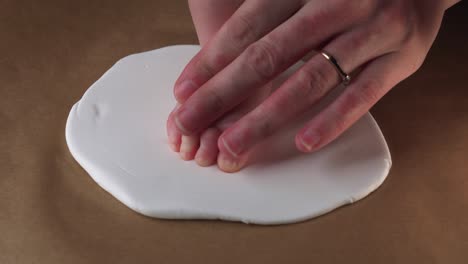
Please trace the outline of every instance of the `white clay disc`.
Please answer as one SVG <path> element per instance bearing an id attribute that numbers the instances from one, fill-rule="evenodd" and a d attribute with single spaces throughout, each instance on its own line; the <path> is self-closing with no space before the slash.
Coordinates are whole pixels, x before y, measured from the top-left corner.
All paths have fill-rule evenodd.
<path id="1" fill-rule="evenodd" d="M 260 224 L 277 224 L 297 222 L 324 214 L 336 208 L 363 198 L 380 186 L 386 177 L 391 166 L 391 157 L 383 136 L 372 116 L 368 113 L 350 129 L 331 144 L 316 153 L 300 154 L 294 147 L 294 135 L 300 126 L 296 125 L 274 136 L 260 146 L 264 148 L 263 155 L 258 155 L 258 162 L 237 173 L 231 174 L 223 173 L 215 166 L 205 168 L 197 166 L 194 161 L 182 161 L 177 154 L 171 151 L 166 141 L 166 119 L 175 104 L 172 91 L 174 82 L 186 64 L 199 51 L 199 46 L 184 45 L 168 47 L 129 56 L 119 61 L 88 89 L 80 101 L 72 107 L 66 126 L 66 140 L 72 155 L 99 185 L 128 207 L 147 216 L 174 219 L 219 219 Z"/>

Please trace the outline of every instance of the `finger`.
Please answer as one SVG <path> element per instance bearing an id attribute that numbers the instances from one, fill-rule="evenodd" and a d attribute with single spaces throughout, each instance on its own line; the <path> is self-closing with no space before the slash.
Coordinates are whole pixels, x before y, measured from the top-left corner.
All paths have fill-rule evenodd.
<path id="1" fill-rule="evenodd" d="M 231 16 L 245 0 L 188 0 L 191 15 L 193 20 L 199 41 L 202 46 L 219 30 L 224 22 L 228 20 Z"/>
<path id="2" fill-rule="evenodd" d="M 199 146 L 200 139 L 199 135 L 195 135 L 191 136 L 182 136 L 181 140 L 180 151 L 180 157 L 184 160 L 190 160 L 194 159 L 196 153 Z"/>
<path id="3" fill-rule="evenodd" d="M 273 133 L 290 120 L 304 112 L 321 99 L 339 83 L 338 75 L 333 67 L 322 55 L 318 54 L 309 61 L 262 104 L 232 127 L 223 133 L 220 144 L 224 149 L 234 156 L 241 154 L 269 135 Z M 347 72 L 351 72 L 358 67 L 383 54 L 398 49 L 403 38 L 399 28 L 392 29 L 389 23 L 385 32 L 379 29 L 379 24 L 369 23 L 368 26 L 362 26 L 345 33 L 339 36 L 324 48 L 337 59 L 341 67 Z"/>
<path id="4" fill-rule="evenodd" d="M 209 128 L 201 134 L 200 141 L 200 146 L 197 151 L 195 156 L 195 160 L 197 164 L 204 167 L 213 165 L 216 161 L 218 154 L 217 140 L 221 132 L 218 128 Z"/>
<path id="5" fill-rule="evenodd" d="M 347 16 L 343 19 L 336 21 L 336 15 L 345 12 L 346 10 L 330 11 L 324 15 L 324 11 L 315 5 L 310 4 L 305 6 L 285 23 L 260 40 L 250 46 L 235 60 L 227 67 L 207 82 L 183 104 L 176 114 L 176 123 L 183 134 L 188 135 L 202 130 L 225 113 L 244 100 L 251 94 L 254 89 L 263 85 L 298 60 L 312 48 L 316 47 L 331 36 L 347 27 L 356 18 L 349 19 L 355 15 Z"/>
<path id="6" fill-rule="evenodd" d="M 174 111 L 179 107 L 178 103 L 175 108 L 172 111 L 169 116 L 166 125 L 166 129 L 168 138 L 168 142 L 171 149 L 176 152 L 179 152 L 180 149 L 181 139 L 182 134 L 178 130 L 174 121 Z"/>
<path id="7" fill-rule="evenodd" d="M 268 0 L 256 0 L 254 1 L 245 1 L 226 23 L 225 23 L 215 35 L 189 63 L 182 72 L 175 84 L 174 91 L 174 95 L 177 100 L 182 103 L 195 91 L 211 78 L 225 67 L 244 51 L 247 46 L 256 41 L 269 32 L 284 21 L 300 8 L 300 1 L 298 0 L 272 2 Z"/>
<path id="8" fill-rule="evenodd" d="M 218 168 L 223 171 L 228 173 L 232 173 L 237 172 L 246 166 L 248 159 L 248 155 L 244 155 L 234 158 L 230 155 L 226 153 L 220 152 L 217 159 Z"/>
<path id="9" fill-rule="evenodd" d="M 226 115 L 220 120 L 216 123 L 214 127 L 209 128 L 202 133 L 200 140 L 200 146 L 196 154 L 195 159 L 200 166 L 209 166 L 215 163 L 219 152 L 217 144 L 218 139 L 222 131 L 238 120 L 248 112 L 254 108 L 260 103 L 269 95 L 272 88 L 273 83 L 269 83 L 254 93 L 250 99 L 244 102 L 231 112 Z"/>
<path id="10" fill-rule="evenodd" d="M 408 65 L 415 65 L 415 62 L 408 59 L 414 57 L 396 53 L 392 53 L 379 58 L 367 65 L 354 82 L 333 102 L 304 126 L 296 136 L 296 145 L 298 149 L 304 152 L 311 152 L 319 149 L 334 140 L 354 123 L 370 109 L 381 97 L 402 80 L 406 78 L 416 70 L 418 66 L 412 66 L 408 67 Z"/>

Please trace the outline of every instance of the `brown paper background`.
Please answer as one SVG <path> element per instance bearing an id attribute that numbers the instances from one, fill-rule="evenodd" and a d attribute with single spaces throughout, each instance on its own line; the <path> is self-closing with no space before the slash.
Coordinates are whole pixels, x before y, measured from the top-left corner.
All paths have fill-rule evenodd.
<path id="1" fill-rule="evenodd" d="M 394 165 L 388 178 L 381 188 L 364 200 L 313 220 L 291 225 L 266 227 L 216 221 L 175 221 L 151 219 L 133 212 L 96 185 L 71 156 L 65 143 L 64 128 L 69 110 L 91 84 L 120 58 L 126 55 L 174 44 L 196 43 L 196 36 L 185 1 L 142 1 L 0 0 L 0 259 L 0 263 L 468 263 L 468 33 L 466 0 L 448 12 L 440 34 L 424 65 L 419 72 L 393 89 L 372 111 L 387 138 L 393 157 Z"/>

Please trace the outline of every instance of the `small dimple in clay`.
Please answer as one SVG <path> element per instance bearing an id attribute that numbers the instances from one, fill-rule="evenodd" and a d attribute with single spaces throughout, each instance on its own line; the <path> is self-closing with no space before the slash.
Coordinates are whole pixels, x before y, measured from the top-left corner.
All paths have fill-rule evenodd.
<path id="1" fill-rule="evenodd" d="M 168 115 L 175 103 L 172 92 L 173 84 L 185 65 L 199 50 L 198 46 L 183 45 L 169 47 L 129 56 L 119 61 L 88 89 L 79 102 L 72 107 L 66 126 L 66 140 L 72 155 L 98 184 L 126 206 L 145 215 L 159 218 L 182 219 L 218 219 L 260 224 L 281 224 L 297 222 L 321 215 L 343 205 L 357 201 L 368 195 L 382 184 L 391 166 L 391 158 L 383 136 L 371 115 L 367 114 L 335 141 L 316 153 L 300 154 L 294 146 L 294 136 L 305 120 L 309 119 L 319 110 L 320 106 L 257 146 L 252 164 L 238 173 L 228 174 L 222 172 L 215 166 L 205 168 L 197 166 L 195 162 L 184 162 L 167 145 L 165 123 Z M 280 76 L 279 80 L 284 80 L 291 71 Z"/>
<path id="2" fill-rule="evenodd" d="M 100 114 L 100 111 L 97 105 L 95 103 L 92 107 L 95 117 L 98 118 Z"/>

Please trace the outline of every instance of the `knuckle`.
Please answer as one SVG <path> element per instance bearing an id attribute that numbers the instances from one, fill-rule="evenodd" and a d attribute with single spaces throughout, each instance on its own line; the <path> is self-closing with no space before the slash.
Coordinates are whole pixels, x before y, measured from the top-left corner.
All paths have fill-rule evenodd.
<path id="1" fill-rule="evenodd" d="M 261 79 L 268 79 L 275 74 L 276 71 L 280 62 L 279 57 L 277 50 L 271 42 L 264 40 L 260 40 L 248 47 L 245 52 L 246 66 L 250 67 Z"/>
<path id="2" fill-rule="evenodd" d="M 378 101 L 381 91 L 384 87 L 383 83 L 379 80 L 377 78 L 373 78 L 365 81 L 363 83 L 360 90 L 359 97 L 360 97 L 359 101 L 363 102 L 365 104 L 373 104 Z M 357 105 L 354 106 L 357 107 Z"/>
<path id="3" fill-rule="evenodd" d="M 273 130 L 273 125 L 269 119 L 266 119 L 259 123 L 258 122 L 256 134 L 258 138 L 263 138 L 268 137 L 273 134 L 274 128 Z"/>
<path id="4" fill-rule="evenodd" d="M 365 2 L 367 1 L 359 0 L 361 1 L 356 1 L 340 0 L 339 2 L 338 9 L 338 13 L 342 15 L 352 15 L 356 17 L 360 17 L 364 13 L 365 13 L 367 7 L 369 7 L 368 3 Z"/>
<path id="5" fill-rule="evenodd" d="M 368 46 L 367 43 L 373 43 L 373 42 L 376 38 L 380 37 L 378 32 L 374 30 L 370 30 L 366 31 L 363 31 L 355 33 L 357 34 L 352 34 L 350 38 L 347 41 L 347 45 L 349 45 L 349 49 L 352 50 L 358 50 Z"/>
<path id="6" fill-rule="evenodd" d="M 302 26 L 304 27 L 304 33 L 309 34 L 317 34 L 317 28 L 322 28 L 326 25 L 322 22 L 327 21 L 332 21 L 339 24 L 343 26 L 359 22 L 363 22 L 369 18 L 372 15 L 376 5 L 376 0 L 362 0 L 358 1 L 340 0 L 335 0 L 331 7 L 327 9 L 319 10 L 310 14 L 303 16 L 300 21 Z M 334 19 L 337 17 L 341 18 L 338 20 Z"/>
<path id="7" fill-rule="evenodd" d="M 320 26 L 320 22 L 323 21 L 328 21 L 324 19 L 326 18 L 326 12 L 316 12 L 318 13 L 299 16 L 297 18 L 298 21 L 296 30 L 300 36 L 304 36 L 306 37 L 310 36 L 314 36 L 314 34 L 317 34 L 317 28 L 321 28 Z"/>
<path id="8" fill-rule="evenodd" d="M 246 43 L 250 43 L 256 39 L 258 34 L 257 34 L 253 23 L 250 15 L 246 13 L 247 14 L 240 14 L 236 16 L 236 18 L 231 20 L 227 27 L 229 31 L 227 35 L 231 38 L 229 43 L 242 46 Z"/>
<path id="9" fill-rule="evenodd" d="M 402 42 L 406 41 L 409 35 L 412 31 L 412 18 L 411 14 L 405 6 L 400 2 L 396 0 L 396 3 L 388 6 L 380 13 L 380 18 L 382 26 L 388 34 L 393 36 L 393 37 L 398 39 Z"/>
<path id="10" fill-rule="evenodd" d="M 213 66 L 212 60 L 208 58 L 205 58 L 200 60 L 196 63 L 195 68 L 200 70 L 205 74 L 202 74 L 208 77 L 214 76 L 216 73 L 216 71 L 214 67 Z"/>
<path id="11" fill-rule="evenodd" d="M 210 89 L 205 92 L 207 93 L 205 98 L 210 98 L 206 101 L 210 103 L 208 103 L 205 110 L 208 113 L 220 113 L 224 111 L 226 106 L 226 104 L 224 100 L 220 94 L 216 91 L 212 89 Z"/>
<path id="12" fill-rule="evenodd" d="M 343 114 L 338 108 L 333 107 L 329 108 L 330 114 L 330 115 L 327 119 L 322 121 L 323 122 L 321 126 L 319 127 L 322 127 L 321 136 L 324 138 L 333 138 L 335 134 L 336 135 L 345 130 L 346 130 L 349 117 L 349 114 Z"/>
<path id="13" fill-rule="evenodd" d="M 379 1 L 371 0 L 349 1 L 344 0 L 344 4 L 345 2 L 344 9 L 342 9 L 343 15 L 349 15 L 351 14 L 356 19 L 361 21 L 362 20 L 366 20 L 370 18 L 374 13 L 376 9 L 378 2 Z"/>
<path id="14" fill-rule="evenodd" d="M 358 91 L 346 93 L 343 97 L 341 103 L 337 104 L 335 111 L 338 117 L 342 116 L 343 117 L 352 116 L 356 113 L 360 113 L 365 111 L 378 101 L 382 92 L 383 87 L 380 81 L 374 79 L 370 79 L 363 82 L 359 87 Z"/>
<path id="15" fill-rule="evenodd" d="M 230 61 L 229 55 L 223 50 L 213 50 L 213 52 L 207 52 L 206 54 L 206 58 L 205 63 L 204 61 L 205 66 L 210 73 L 217 73 L 217 69 L 221 69 L 227 65 Z"/>
<path id="16" fill-rule="evenodd" d="M 328 133 L 334 134 L 338 133 L 347 129 L 348 126 L 346 116 L 346 115 L 336 115 L 333 121 L 333 129 Z"/>
<path id="17" fill-rule="evenodd" d="M 304 67 L 297 73 L 296 86 L 290 91 L 294 94 L 292 96 L 297 100 L 305 101 L 310 104 L 314 103 L 320 98 L 326 94 L 329 88 L 329 84 L 331 77 L 330 71 L 323 67 L 314 67 L 312 68 Z"/>
<path id="18" fill-rule="evenodd" d="M 361 103 L 361 101 L 357 95 L 353 93 L 349 93 L 345 96 L 343 96 L 343 100 L 342 102 L 337 104 L 335 111 L 336 116 L 338 117 L 347 115 Z"/>

